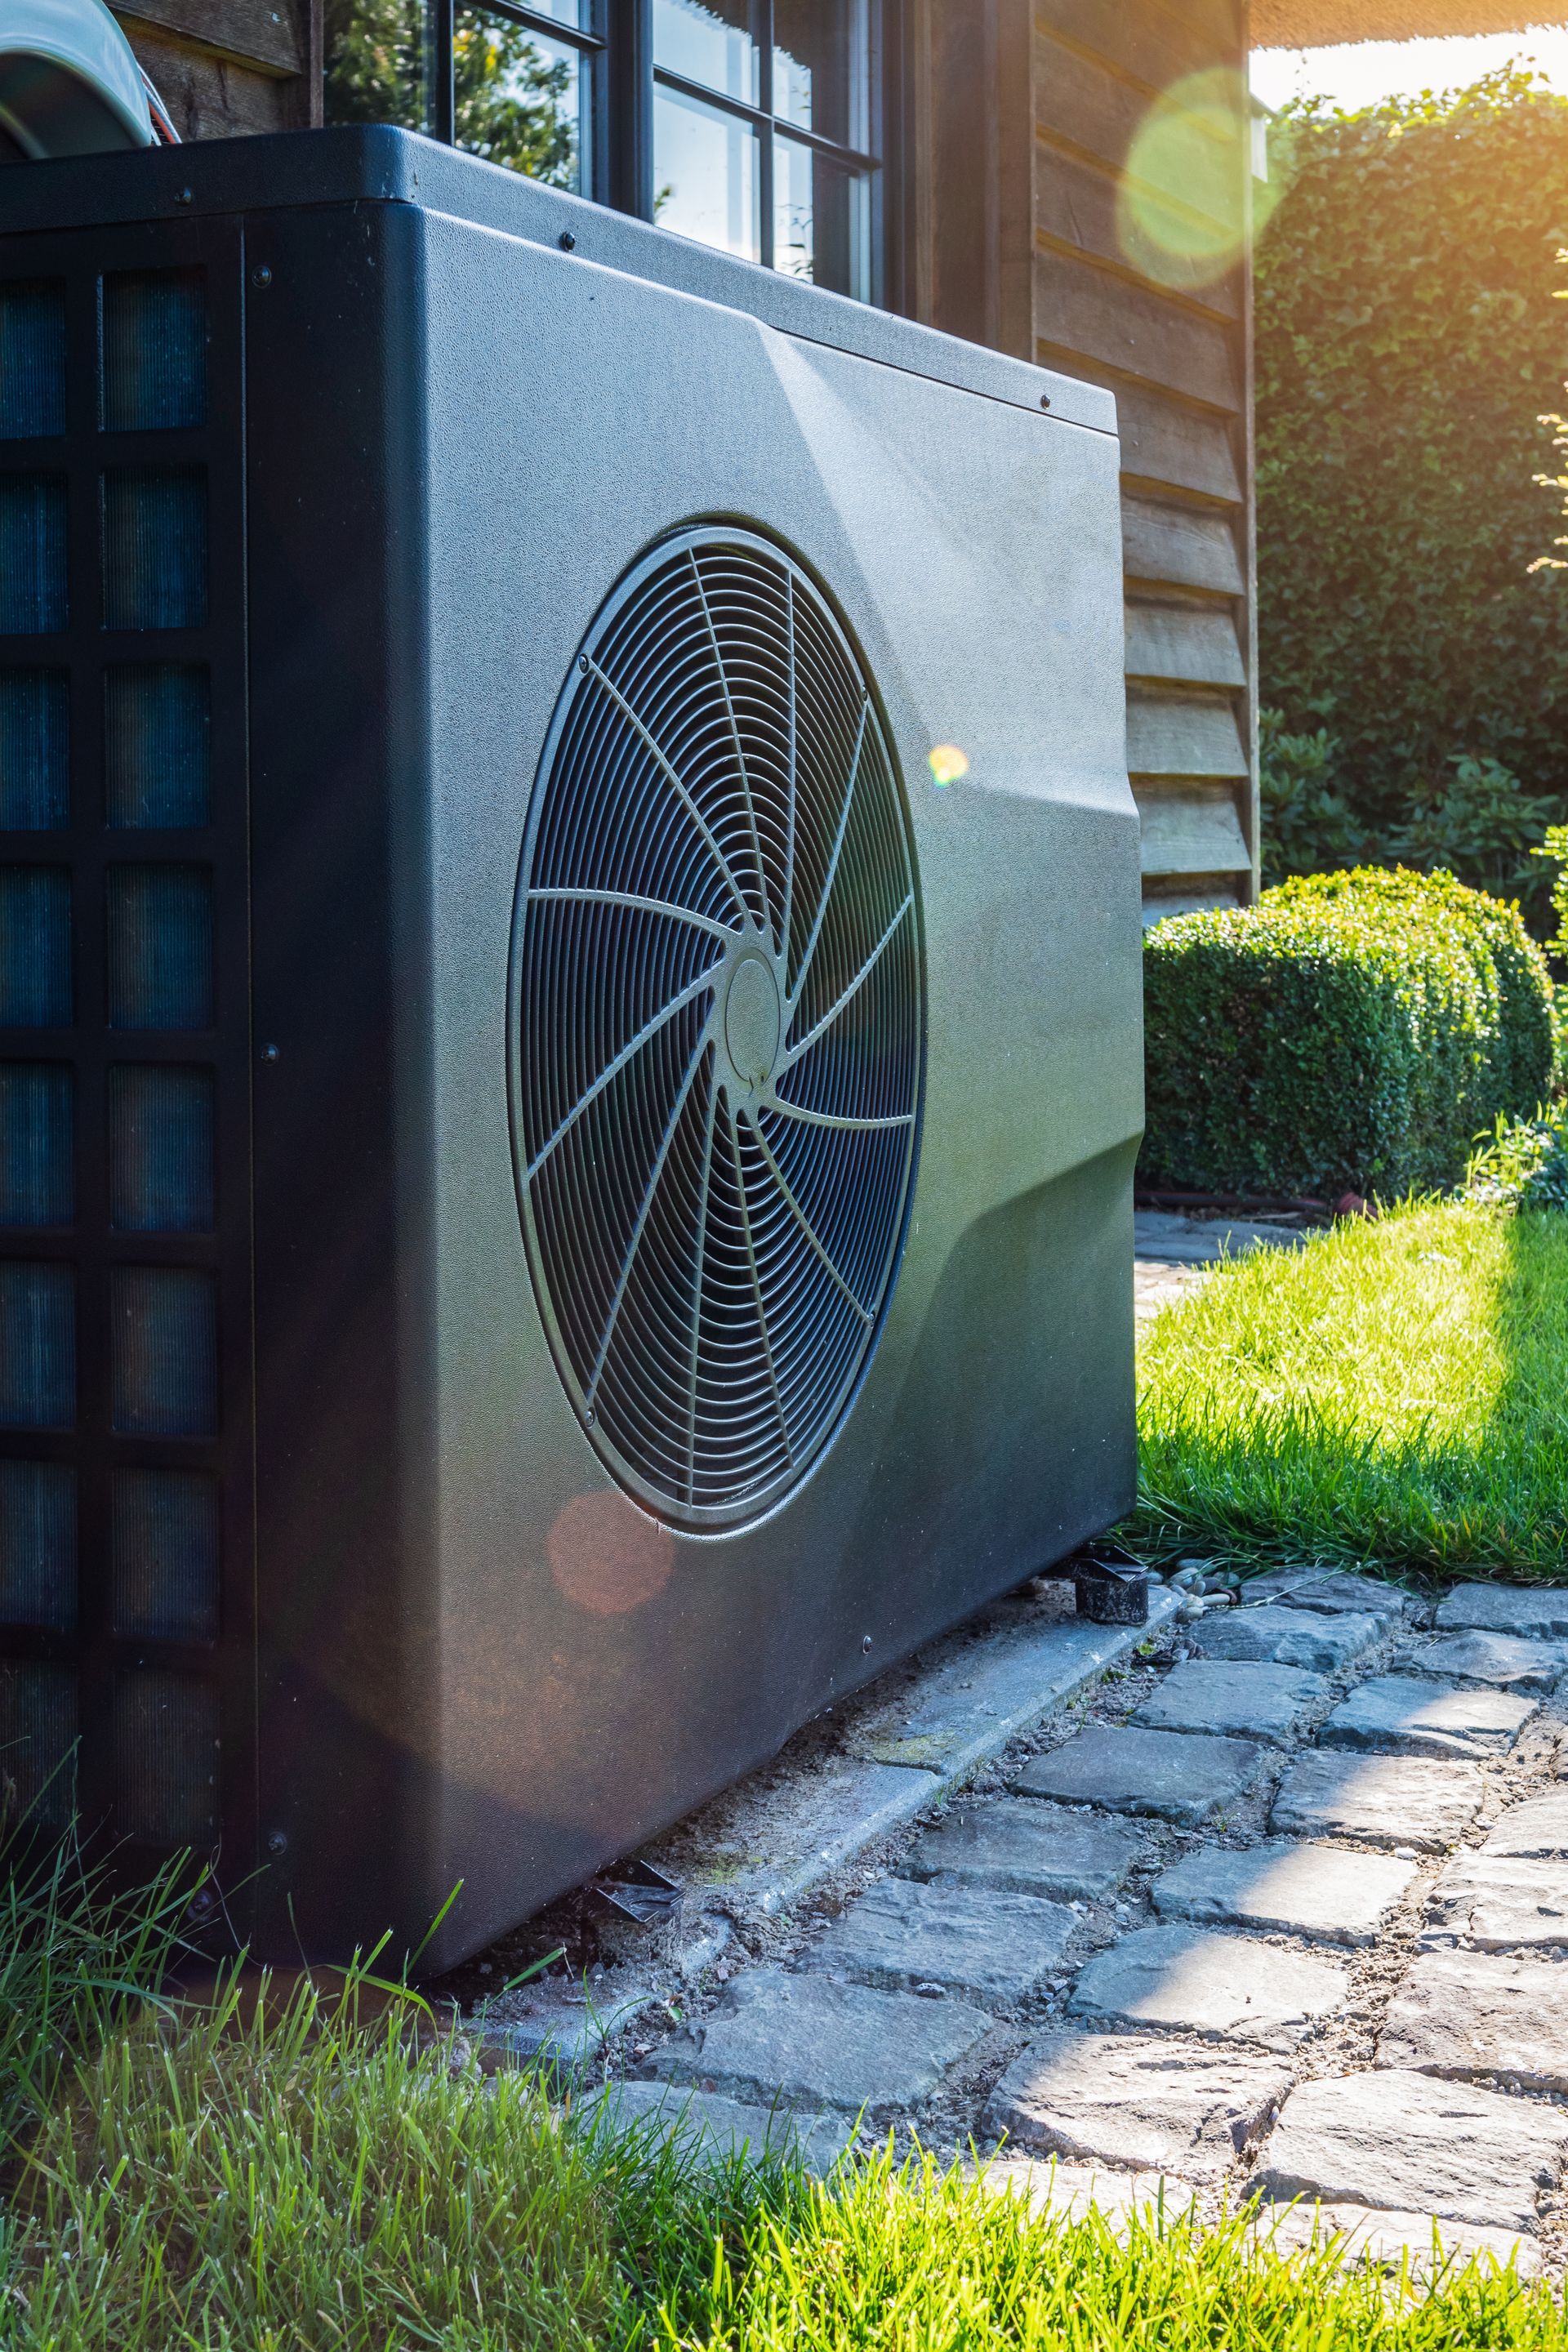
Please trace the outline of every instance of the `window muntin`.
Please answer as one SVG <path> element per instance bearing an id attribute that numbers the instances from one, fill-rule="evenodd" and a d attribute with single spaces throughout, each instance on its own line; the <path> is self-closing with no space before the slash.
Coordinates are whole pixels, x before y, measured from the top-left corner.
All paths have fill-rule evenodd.
<path id="1" fill-rule="evenodd" d="M 393 122 L 421 130 L 539 181 L 638 213 L 679 234 L 868 301 L 879 299 L 883 205 L 879 0 L 327 0 L 327 120 Z"/>

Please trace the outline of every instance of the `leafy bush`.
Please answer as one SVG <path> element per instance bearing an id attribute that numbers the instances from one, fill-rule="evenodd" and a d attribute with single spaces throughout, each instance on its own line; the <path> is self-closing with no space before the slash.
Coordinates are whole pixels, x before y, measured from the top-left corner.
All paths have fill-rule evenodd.
<path id="1" fill-rule="evenodd" d="M 1568 229 L 1568 104 L 1526 75 L 1503 72 L 1458 95 L 1402 99 L 1354 116 L 1311 107 L 1288 120 L 1279 143 L 1286 191 L 1259 243 L 1257 304 L 1260 692 L 1286 739 L 1327 732 L 1336 754 L 1320 781 L 1375 836 L 1375 855 L 1449 866 L 1475 883 L 1513 890 L 1520 844 L 1496 832 L 1517 790 L 1561 820 L 1568 790 L 1568 740 L 1560 719 L 1568 688 L 1568 574 L 1535 561 L 1550 542 L 1553 478 L 1542 477 L 1542 414 L 1559 406 L 1568 360 L 1568 310 L 1556 299 Z M 1333 813 L 1311 865 L 1359 853 L 1337 844 Z M 1486 841 L 1472 858 L 1463 838 L 1479 825 Z"/>
<path id="2" fill-rule="evenodd" d="M 1139 1174 L 1146 1184 L 1234 1193 L 1335 1196 L 1349 1190 L 1393 1197 L 1412 1190 L 1447 1189 L 1463 1178 L 1475 1136 L 1499 1115 L 1532 1111 L 1549 1090 L 1553 1066 L 1552 991 L 1542 954 L 1529 939 L 1517 910 L 1467 890 L 1451 877 L 1365 869 L 1300 879 L 1266 893 L 1256 909 L 1181 915 L 1153 928 L 1145 945 L 1148 1125 Z"/>
<path id="3" fill-rule="evenodd" d="M 1510 1120 L 1500 1116 L 1493 1133 L 1470 1164 L 1466 1189 L 1471 1199 L 1529 1210 L 1568 1211 L 1568 1106 L 1560 1103 L 1528 1119 Z"/>

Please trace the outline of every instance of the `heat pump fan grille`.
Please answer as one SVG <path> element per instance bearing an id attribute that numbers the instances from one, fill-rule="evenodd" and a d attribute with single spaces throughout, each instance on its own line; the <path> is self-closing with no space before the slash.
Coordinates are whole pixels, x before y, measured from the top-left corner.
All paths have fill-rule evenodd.
<path id="1" fill-rule="evenodd" d="M 625 1486 L 664 1516 L 691 1527 L 731 1526 L 760 1515 L 796 1484 L 834 1433 L 867 1362 L 896 1271 L 917 1146 L 922 1051 L 922 987 L 917 892 L 910 831 L 893 758 L 857 656 L 822 594 L 800 567 L 768 541 L 713 528 L 666 540 L 625 579 L 596 618 L 558 706 L 535 785 L 521 863 L 513 954 L 512 1081 L 520 1194 L 535 1286 L 566 1387 L 595 1445 Z"/>

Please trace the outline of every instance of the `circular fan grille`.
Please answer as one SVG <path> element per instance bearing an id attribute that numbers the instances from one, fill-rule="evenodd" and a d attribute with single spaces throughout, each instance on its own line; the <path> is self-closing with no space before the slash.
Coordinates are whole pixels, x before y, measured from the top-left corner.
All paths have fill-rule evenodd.
<path id="1" fill-rule="evenodd" d="M 799 1480 L 834 1433 L 866 1364 L 896 1272 L 917 1143 L 922 1059 L 921 959 L 913 854 L 896 767 L 856 655 L 819 590 L 773 544 L 734 530 L 704 529 L 664 541 L 623 581 L 595 620 L 560 701 L 534 788 L 521 863 L 513 946 L 511 1083 L 520 1193 L 533 1277 L 564 1381 L 595 1444 L 625 1485 L 666 1517 L 699 1528 L 757 1517 Z"/>

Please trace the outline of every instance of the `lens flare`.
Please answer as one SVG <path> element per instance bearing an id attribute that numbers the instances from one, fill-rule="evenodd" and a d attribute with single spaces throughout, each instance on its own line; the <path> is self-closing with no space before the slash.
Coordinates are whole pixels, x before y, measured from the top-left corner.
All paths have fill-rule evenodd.
<path id="1" fill-rule="evenodd" d="M 549 1532 L 547 1550 L 553 1579 L 565 1598 L 594 1615 L 615 1616 L 633 1611 L 655 1597 L 668 1581 L 674 1564 L 675 1545 L 669 1530 L 645 1517 L 619 1496 L 605 1491 L 578 1496 L 559 1513 Z"/>
<path id="2" fill-rule="evenodd" d="M 929 754 L 929 764 L 936 783 L 940 787 L 954 783 L 968 773 L 970 766 L 969 759 L 963 750 L 953 744 L 941 744 L 934 747 Z"/>
<path id="3" fill-rule="evenodd" d="M 1189 291 L 1217 282 L 1239 265 L 1247 241 L 1249 185 L 1252 233 L 1259 230 L 1278 194 L 1268 184 L 1252 179 L 1251 102 L 1244 78 L 1231 70 L 1218 68 L 1183 78 L 1154 100 L 1134 132 L 1117 194 L 1118 235 L 1124 257 L 1147 276 Z"/>

